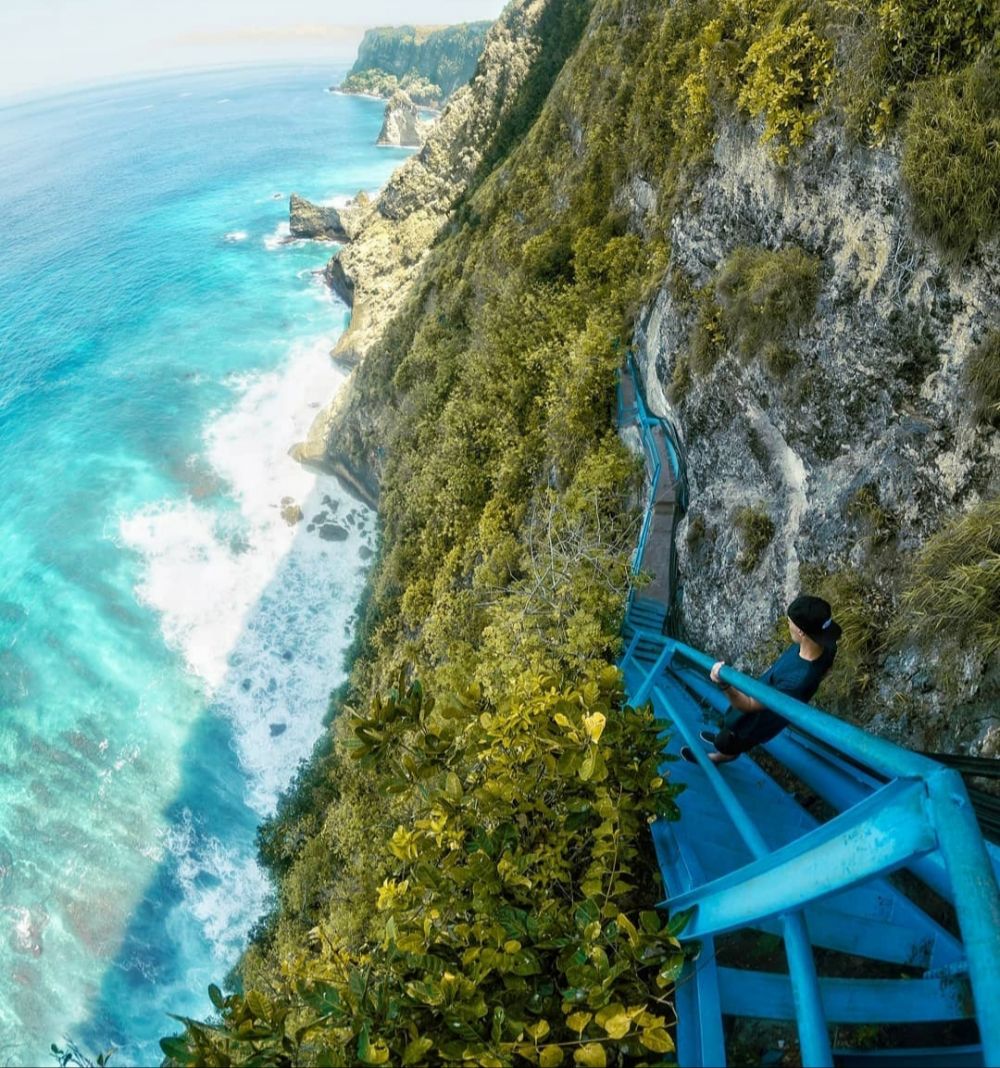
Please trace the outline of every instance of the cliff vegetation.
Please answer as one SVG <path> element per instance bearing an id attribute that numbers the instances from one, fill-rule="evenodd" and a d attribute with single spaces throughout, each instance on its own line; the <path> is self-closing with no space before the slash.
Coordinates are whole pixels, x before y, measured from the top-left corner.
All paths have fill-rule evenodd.
<path id="1" fill-rule="evenodd" d="M 357 59 L 339 89 L 345 92 L 364 93 L 387 98 L 402 89 L 415 104 L 438 108 L 461 86 L 467 83 L 473 75 L 491 23 L 484 21 L 439 27 L 410 26 L 384 27 L 367 30 L 359 47 Z"/>
<path id="2" fill-rule="evenodd" d="M 170 1064 L 431 1063 L 608 1065 L 670 1054 L 673 985 L 682 964 L 677 925 L 650 910 L 658 895 L 647 850 L 646 820 L 676 814 L 673 788 L 658 772 L 656 728 L 647 711 L 625 708 L 615 661 L 640 489 L 639 470 L 612 427 L 615 373 L 626 345 L 636 344 L 652 402 L 673 415 L 687 439 L 693 510 L 681 548 L 688 628 L 705 645 L 745 655 L 767 638 L 789 587 L 828 593 L 846 627 L 842 666 L 827 695 L 845 701 L 875 693 L 915 639 L 982 667 L 997 648 L 996 489 L 996 206 L 985 186 L 995 164 L 994 110 L 955 102 L 991 92 L 980 72 L 995 69 L 996 10 L 973 0 L 921 5 L 904 0 L 514 0 L 487 40 L 478 73 L 426 146 L 373 205 L 336 266 L 366 326 L 350 388 L 324 420 L 313 462 L 341 463 L 379 483 L 381 546 L 361 615 L 350 683 L 332 702 L 330 733 L 261 834 L 261 856 L 277 881 L 276 909 L 260 925 L 229 992 L 209 991 L 217 1015 L 162 1043 Z M 923 175 L 913 145 L 931 129 L 937 133 Z M 391 300 L 377 297 L 382 271 L 394 278 Z M 955 352 L 938 380 L 944 337 Z M 986 398 L 971 418 L 965 396 Z"/>

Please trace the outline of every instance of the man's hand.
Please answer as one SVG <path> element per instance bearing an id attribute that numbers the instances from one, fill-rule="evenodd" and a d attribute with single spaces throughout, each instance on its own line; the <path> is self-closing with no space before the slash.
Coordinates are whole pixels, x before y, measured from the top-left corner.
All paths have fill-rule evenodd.
<path id="1" fill-rule="evenodd" d="M 711 681 L 717 684 L 720 684 L 720 671 L 723 666 L 725 666 L 725 662 L 720 660 L 713 665 L 710 675 Z"/>

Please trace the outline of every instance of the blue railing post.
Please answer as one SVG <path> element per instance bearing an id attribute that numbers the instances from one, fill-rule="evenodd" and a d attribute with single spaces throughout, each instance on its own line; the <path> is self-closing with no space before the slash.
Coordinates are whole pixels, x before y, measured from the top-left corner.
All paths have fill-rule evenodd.
<path id="1" fill-rule="evenodd" d="M 968 962 L 976 1014 L 986 1065 L 1000 1065 L 1000 893 L 965 786 L 958 772 L 942 768 L 926 779 L 931 809 L 942 831 L 939 835 L 939 845 L 954 892 L 954 903 Z"/>

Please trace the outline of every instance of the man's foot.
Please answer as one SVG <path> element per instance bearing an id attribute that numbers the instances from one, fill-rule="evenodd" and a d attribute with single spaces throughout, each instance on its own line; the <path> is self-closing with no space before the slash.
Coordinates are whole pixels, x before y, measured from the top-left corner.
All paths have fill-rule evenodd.
<path id="1" fill-rule="evenodd" d="M 731 762 L 738 759 L 738 755 L 727 755 L 717 751 L 707 754 L 710 761 L 716 764 L 723 764 Z M 696 764 L 699 763 L 692 750 L 687 746 L 680 748 L 680 756 L 689 763 Z"/>
<path id="2" fill-rule="evenodd" d="M 715 764 L 722 764 L 731 762 L 738 759 L 739 754 L 727 755 L 717 751 L 708 754 L 710 760 Z"/>
<path id="3" fill-rule="evenodd" d="M 700 733 L 700 739 L 710 745 L 714 745 L 718 734 L 705 730 Z"/>

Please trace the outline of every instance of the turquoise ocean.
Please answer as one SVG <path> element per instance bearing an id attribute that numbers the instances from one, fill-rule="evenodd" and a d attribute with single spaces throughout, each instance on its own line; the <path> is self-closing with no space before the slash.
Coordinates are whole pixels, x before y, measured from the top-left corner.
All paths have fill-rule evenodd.
<path id="1" fill-rule="evenodd" d="M 330 689 L 339 683 L 375 523 L 332 479 L 303 470 L 286 453 L 343 381 L 327 354 L 348 315 L 317 274 L 334 249 L 326 243 L 287 240 L 288 193 L 329 202 L 380 186 L 408 153 L 374 146 L 383 111 L 379 102 L 327 93 L 341 71 L 300 65 L 184 74 L 99 87 L 0 108 L 0 632 L 0 1064 L 50 1064 L 49 1045 L 68 1035 L 90 1052 L 118 1045 L 116 1064 L 158 1064 L 157 1037 L 175 1028 L 166 1013 L 208 1015 L 207 984 L 226 976 L 268 900 L 269 884 L 255 861 L 255 830 L 320 734 Z M 292 526 L 281 515 L 283 497 L 301 505 L 306 521 Z M 318 537 L 323 524 L 348 531 L 340 541 Z"/>

